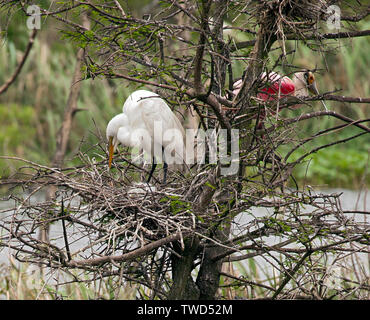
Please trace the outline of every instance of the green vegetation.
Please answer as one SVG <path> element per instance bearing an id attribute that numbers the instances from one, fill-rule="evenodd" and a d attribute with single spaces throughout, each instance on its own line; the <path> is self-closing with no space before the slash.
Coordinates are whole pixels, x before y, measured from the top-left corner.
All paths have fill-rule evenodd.
<path id="1" fill-rule="evenodd" d="M 359 189 L 363 183 L 369 182 L 369 175 L 367 171 L 367 167 L 369 162 L 369 156 L 368 152 L 370 145 L 365 143 L 363 146 L 365 150 L 359 150 L 352 146 L 348 148 L 344 147 L 334 147 L 318 151 L 318 152 L 307 157 L 305 163 L 298 168 L 295 169 L 295 177 L 300 181 L 304 181 L 309 184 L 324 187 L 334 187 L 341 186 L 352 189 Z M 299 151 L 296 156 L 300 156 Z"/>
<path id="2" fill-rule="evenodd" d="M 354 265 L 352 265 L 350 259 L 346 259 L 346 267 L 339 268 L 335 265 L 329 265 L 322 257 L 313 255 L 309 266 L 300 268 L 297 272 L 297 278 L 288 282 L 289 292 L 285 298 L 304 299 L 297 289 L 300 285 L 302 290 L 312 291 L 316 296 L 326 297 L 324 299 L 332 300 L 351 299 L 368 299 L 368 295 L 365 284 L 363 287 L 358 279 L 362 277 L 367 278 L 365 273 L 356 274 Z M 234 299 L 264 299 L 271 290 L 277 290 L 283 280 L 278 269 L 271 266 L 266 266 L 262 259 L 250 258 L 243 263 L 239 262 L 227 264 L 226 273 L 230 277 L 222 277 L 220 287 L 220 295 L 224 298 L 229 300 Z M 290 269 L 296 264 L 296 261 L 287 260 L 281 255 L 274 258 L 281 262 L 285 261 L 286 267 Z M 308 276 L 314 278 L 315 285 L 307 286 L 306 281 Z M 345 288 L 340 291 L 339 288 Z"/>
<path id="3" fill-rule="evenodd" d="M 0 132 L 0 145 L 1 149 L 0 154 L 10 156 L 15 155 L 21 157 L 30 157 L 37 161 L 41 160 L 37 152 L 37 146 L 34 140 L 28 138 L 36 136 L 35 125 L 34 127 L 35 119 L 35 114 L 32 106 L 22 106 L 15 104 L 4 105 L 0 103 L 0 125 L 2 129 Z M 8 176 L 13 168 L 14 162 L 0 158 L 0 176 Z"/>
<path id="4" fill-rule="evenodd" d="M 0 265 L 0 300 L 53 300 L 57 299 L 70 300 L 91 300 L 102 299 L 107 300 L 118 299 L 122 300 L 135 299 L 137 288 L 128 284 L 122 285 L 116 282 L 110 277 L 105 278 L 104 281 L 74 282 L 72 277 L 59 273 L 40 275 L 40 270 L 26 263 L 18 264 L 11 258 L 10 265 Z M 65 279 L 65 284 L 56 284 L 55 278 Z"/>

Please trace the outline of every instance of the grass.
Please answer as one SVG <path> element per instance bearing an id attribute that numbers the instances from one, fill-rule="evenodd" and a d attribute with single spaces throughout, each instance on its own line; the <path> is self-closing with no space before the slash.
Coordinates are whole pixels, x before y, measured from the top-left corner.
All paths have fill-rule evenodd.
<path id="1" fill-rule="evenodd" d="M 12 258 L 9 265 L 0 265 L 0 300 L 54 300 L 58 299 L 69 300 L 94 300 L 98 299 L 109 300 L 130 300 L 135 299 L 138 288 L 127 283 L 120 285 L 120 282 L 115 278 L 110 277 L 103 280 L 88 281 L 84 282 L 71 282 L 72 278 L 61 272 L 59 273 L 54 272 L 51 274 L 40 274 L 39 268 L 26 263 L 16 263 Z M 65 284 L 58 284 L 55 280 L 56 276 L 62 283 L 65 278 Z M 80 274 L 80 279 L 85 277 Z"/>
<path id="2" fill-rule="evenodd" d="M 358 300 L 360 299 L 369 300 L 369 268 L 358 264 L 357 257 L 338 258 L 335 262 L 329 262 L 323 255 L 318 255 L 317 257 L 311 258 L 311 262 L 300 268 L 294 277 L 288 283 L 284 288 L 284 292 L 278 297 L 285 299 L 331 299 L 335 300 L 350 299 Z M 238 277 L 242 281 L 231 280 L 227 277 L 223 276 L 221 282 L 220 296 L 224 299 L 262 299 L 271 298 L 283 281 L 284 277 L 280 271 L 271 265 L 262 264 L 255 258 L 250 258 L 243 263 L 237 262 L 233 262 L 232 267 L 227 270 L 234 278 Z M 274 262 L 280 261 L 279 270 L 283 264 L 284 258 L 280 257 Z"/>
<path id="3" fill-rule="evenodd" d="M 340 147 L 321 150 L 311 156 L 307 157 L 304 162 L 293 172 L 293 175 L 300 181 L 313 185 L 317 185 L 326 187 L 339 186 L 351 189 L 360 189 L 363 183 L 370 183 L 370 175 L 366 171 L 369 161 L 369 154 L 366 152 L 360 152 L 356 149 L 352 148 L 338 148 Z M 297 151 L 297 158 L 300 154 Z"/>

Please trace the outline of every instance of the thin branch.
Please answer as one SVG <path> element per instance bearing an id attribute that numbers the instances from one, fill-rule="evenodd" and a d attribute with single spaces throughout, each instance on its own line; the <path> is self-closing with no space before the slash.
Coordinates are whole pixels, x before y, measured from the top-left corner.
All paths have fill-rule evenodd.
<path id="1" fill-rule="evenodd" d="M 334 145 L 347 142 L 360 136 L 366 134 L 366 132 L 362 132 L 360 133 L 345 139 L 335 141 L 331 143 L 320 146 L 315 148 L 301 156 L 300 158 L 293 162 L 297 164 L 302 162 L 305 158 L 311 154 L 315 153 L 322 149 L 327 148 Z"/>
<path id="2" fill-rule="evenodd" d="M 116 0 L 114 0 L 115 3 L 117 7 L 120 11 L 123 17 L 126 17 L 126 15 L 122 7 L 118 1 Z"/>
<path id="3" fill-rule="evenodd" d="M 37 33 L 37 29 L 33 29 L 33 30 L 29 38 L 28 44 L 25 52 L 20 62 L 12 76 L 0 87 L 0 94 L 4 93 L 16 79 L 20 73 L 28 57 L 32 47 Z"/>
<path id="4" fill-rule="evenodd" d="M 239 278 L 235 276 L 225 272 L 220 272 L 220 275 L 233 279 L 245 285 L 256 286 L 267 289 L 271 291 L 275 291 L 275 289 L 269 286 L 259 283 L 247 280 L 243 278 Z M 227 287 L 224 285 L 220 287 Z M 230 286 L 234 286 L 232 283 Z"/>
<path id="5" fill-rule="evenodd" d="M 86 266 L 86 265 L 90 266 L 94 266 L 103 264 L 109 262 L 121 262 L 135 259 L 136 258 L 148 253 L 151 251 L 168 243 L 179 240 L 185 235 L 179 232 L 170 236 L 161 239 L 148 244 L 140 248 L 125 254 L 116 256 L 106 256 L 98 258 L 92 259 L 79 260 L 77 261 L 73 260 L 68 263 L 69 266 L 74 267 Z"/>
<path id="6" fill-rule="evenodd" d="M 354 97 L 342 96 L 326 94 L 322 94 L 314 97 L 308 97 L 304 99 L 304 101 L 308 101 L 325 100 L 336 101 L 340 102 L 355 103 L 370 103 L 370 98 Z"/>
<path id="7" fill-rule="evenodd" d="M 65 244 L 66 251 L 68 260 L 70 261 L 71 260 L 70 247 L 69 249 L 68 237 L 66 229 L 65 220 L 64 206 L 64 202 L 62 198 L 61 209 L 61 213 L 62 219 L 61 217 L 62 222 L 63 236 Z"/>
<path id="8" fill-rule="evenodd" d="M 292 278 L 294 275 L 302 265 L 304 263 L 305 259 L 309 257 L 313 252 L 310 250 L 308 250 L 302 257 L 292 270 L 286 272 L 286 273 L 285 277 L 283 281 L 272 297 L 272 299 L 276 299 L 276 298 L 280 293 L 286 285 Z"/>
<path id="9" fill-rule="evenodd" d="M 359 122 L 363 122 L 370 121 L 370 119 L 368 119 L 354 120 L 350 118 L 340 114 L 334 111 L 317 111 L 319 112 L 315 112 L 302 115 L 295 118 L 289 119 L 284 120 L 284 124 L 286 125 L 309 119 L 316 118 L 314 117 L 331 116 L 337 118 L 341 120 L 357 127 L 369 133 L 370 133 L 370 128 L 366 126 L 360 124 Z M 271 127 L 269 127 L 266 131 L 266 132 L 270 132 L 276 130 L 276 126 L 275 125 Z"/>
<path id="10" fill-rule="evenodd" d="M 286 40 L 321 40 L 338 39 L 353 38 L 358 37 L 369 36 L 370 34 L 370 30 L 362 30 L 360 31 L 339 32 L 337 33 L 328 33 L 320 35 L 312 33 L 312 34 L 305 35 L 305 34 L 299 37 L 298 38 L 296 34 L 293 34 L 287 35 Z M 253 39 L 255 40 L 250 40 L 237 43 L 232 46 L 231 46 L 230 50 L 231 52 L 248 47 L 253 46 L 257 40 Z"/>
<path id="11" fill-rule="evenodd" d="M 285 158 L 286 161 L 294 151 L 300 148 L 305 144 L 311 141 L 316 138 L 328 133 L 332 131 L 336 131 L 359 123 L 362 122 L 370 121 L 370 119 L 366 119 L 364 120 L 360 120 L 353 122 L 349 122 L 351 123 L 344 124 L 323 130 L 322 130 L 315 134 L 303 140 L 293 148 L 289 151 Z"/>
<path id="12" fill-rule="evenodd" d="M 355 15 L 356 16 L 342 16 L 340 17 L 341 21 L 346 21 L 357 22 L 363 19 L 369 15 L 370 15 L 370 6 L 368 6 L 365 11 L 364 9 L 363 12 Z M 359 9 L 361 9 L 360 7 Z"/>
<path id="13" fill-rule="evenodd" d="M 199 37 L 199 41 L 195 55 L 194 60 L 194 87 L 196 94 L 200 94 L 202 88 L 201 79 L 203 60 L 204 51 L 205 49 L 206 37 L 205 33 L 209 27 L 208 26 L 208 18 L 211 2 L 212 1 L 206 0 L 202 0 L 202 7 L 201 26 L 203 31 Z"/>

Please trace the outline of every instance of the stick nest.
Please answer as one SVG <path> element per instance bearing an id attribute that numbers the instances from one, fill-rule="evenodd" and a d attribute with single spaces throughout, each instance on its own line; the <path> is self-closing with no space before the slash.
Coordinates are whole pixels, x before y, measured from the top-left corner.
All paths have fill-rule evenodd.
<path id="1" fill-rule="evenodd" d="M 14 192 L 10 197 L 16 201 L 12 216 L 17 218 L 17 222 L 9 221 L 8 230 L 19 243 L 14 247 L 19 253 L 17 259 L 44 263 L 45 259 L 52 256 L 53 267 L 58 259 L 63 266 L 68 265 L 68 260 L 95 259 L 100 256 L 107 256 L 127 253 L 133 249 L 143 247 L 155 241 L 160 241 L 175 234 L 180 234 L 179 240 L 183 245 L 183 238 L 190 233 L 201 235 L 206 234 L 211 222 L 216 225 L 221 220 L 213 210 L 207 210 L 197 215 L 193 214 L 192 205 L 197 199 L 199 191 L 198 184 L 202 185 L 208 176 L 207 172 L 199 173 L 192 179 L 188 179 L 177 172 L 170 172 L 168 185 L 162 186 L 154 176 L 153 184 L 134 182 L 140 179 L 138 172 L 142 171 L 146 179 L 148 173 L 127 161 L 116 161 L 114 170 L 109 170 L 105 159 L 99 163 L 83 154 L 84 165 L 60 170 L 31 163 L 31 169 L 37 171 L 22 181 L 18 179 L 16 184 L 31 192 L 27 198 L 16 197 Z M 51 225 L 50 245 L 46 246 L 37 236 L 39 230 L 46 225 Z M 55 198 L 49 199 L 46 195 L 46 201 L 33 200 L 43 190 L 47 191 L 53 188 L 57 190 Z M 65 235 L 55 235 L 52 228 L 59 223 Z M 31 243 L 36 252 L 25 250 Z M 156 169 L 156 175 L 160 174 L 161 169 Z M 40 252 L 47 247 L 44 255 Z M 21 252 L 25 253 L 22 259 Z M 19 246 L 24 247 L 21 251 Z M 75 249 L 70 249 L 75 245 Z"/>

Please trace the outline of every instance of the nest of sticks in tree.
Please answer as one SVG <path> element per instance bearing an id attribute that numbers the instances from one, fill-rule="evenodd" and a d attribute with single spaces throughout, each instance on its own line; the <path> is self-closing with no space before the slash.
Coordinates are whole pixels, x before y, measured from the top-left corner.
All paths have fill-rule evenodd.
<path id="1" fill-rule="evenodd" d="M 283 20 L 287 23 L 291 22 L 316 21 L 325 14 L 328 6 L 328 1 L 322 0 L 262 0 L 264 1 L 258 1 L 257 7 L 256 5 L 254 10 L 262 12 L 267 12 Z"/>
<path id="2" fill-rule="evenodd" d="M 265 0 L 263 1 L 258 1 L 258 4 L 253 6 L 252 9 L 258 22 L 273 33 L 270 35 L 275 37 L 279 40 L 284 40 L 291 34 L 300 35 L 304 38 L 303 33 L 309 31 L 315 32 L 315 25 L 321 20 L 325 19 L 327 15 L 328 2 L 324 0 L 272 0 L 274 1 Z"/>
<path id="3" fill-rule="evenodd" d="M 128 161 L 116 161 L 113 169 L 109 171 L 106 159 L 98 162 L 83 154 L 80 159 L 85 163 L 81 166 L 62 169 L 51 168 L 33 163 L 26 169 L 34 171 L 30 178 L 29 173 L 24 180 L 17 178 L 16 184 L 31 192 L 27 198 L 17 198 L 14 194 L 10 197 L 16 201 L 16 216 L 23 217 L 14 223 L 10 221 L 8 230 L 20 243 L 34 244 L 35 252 L 30 251 L 22 258 L 23 250 L 19 250 L 18 259 L 42 263 L 53 267 L 58 259 L 63 267 L 69 265 L 69 261 L 85 259 L 96 259 L 98 251 L 105 256 L 116 254 L 119 249 L 123 254 L 137 247 L 142 247 L 156 241 L 172 240 L 173 235 L 181 242 L 190 233 L 206 238 L 210 224 L 215 227 L 223 221 L 217 210 L 208 210 L 195 214 L 192 206 L 199 193 L 199 185 L 203 185 L 208 176 L 208 171 L 189 179 L 175 171 L 169 173 L 170 184 L 162 185 L 154 176 L 151 183 L 137 182 L 140 178 L 138 172 L 142 171 L 144 178 L 148 172 Z M 51 230 L 50 242 L 46 254 L 41 253 L 44 243 L 37 238 L 38 231 L 47 225 L 52 226 L 57 223 L 62 224 L 64 236 L 55 236 Z M 47 192 L 48 188 L 57 188 L 56 197 L 45 201 L 32 201 L 32 197 L 41 189 Z M 84 236 L 88 236 L 89 243 L 81 245 L 75 250 L 68 249 L 80 240 Z M 159 167 L 156 171 L 157 178 L 162 172 Z M 50 263 L 50 256 L 54 263 Z"/>

